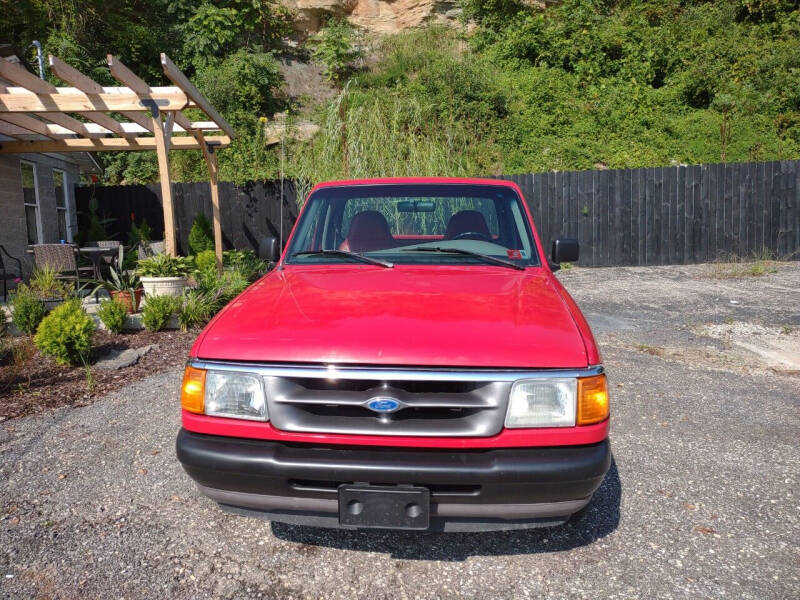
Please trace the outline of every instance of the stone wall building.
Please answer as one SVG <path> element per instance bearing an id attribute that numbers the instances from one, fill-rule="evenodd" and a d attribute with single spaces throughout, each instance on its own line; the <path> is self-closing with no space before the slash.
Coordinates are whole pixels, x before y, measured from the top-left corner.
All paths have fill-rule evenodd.
<path id="1" fill-rule="evenodd" d="M 77 234 L 77 219 L 73 187 L 79 182 L 80 166 L 77 156 L 58 154 L 0 154 L 0 243 L 8 253 L 21 260 L 27 273 L 32 265 L 31 256 L 26 252 L 27 246 L 38 243 L 48 243 L 71 242 Z"/>

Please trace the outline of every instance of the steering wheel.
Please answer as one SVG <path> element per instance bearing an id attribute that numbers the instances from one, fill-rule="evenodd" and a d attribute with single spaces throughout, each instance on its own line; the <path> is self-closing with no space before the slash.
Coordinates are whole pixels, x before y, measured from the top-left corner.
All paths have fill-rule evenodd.
<path id="1" fill-rule="evenodd" d="M 470 239 L 474 239 L 492 242 L 490 237 L 480 232 L 471 231 L 467 231 L 458 234 L 452 237 L 451 240 Z"/>

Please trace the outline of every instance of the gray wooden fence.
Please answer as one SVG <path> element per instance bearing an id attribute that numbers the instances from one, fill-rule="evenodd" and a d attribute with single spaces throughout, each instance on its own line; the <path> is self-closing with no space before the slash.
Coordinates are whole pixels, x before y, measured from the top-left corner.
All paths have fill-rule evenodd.
<path id="1" fill-rule="evenodd" d="M 265 236 L 279 237 L 281 232 L 281 182 L 252 182 L 240 187 L 225 181 L 219 185 L 221 221 L 224 247 L 258 251 L 260 240 Z M 89 205 L 92 199 L 96 200 L 98 214 L 109 220 L 106 229 L 112 238 L 125 242 L 133 222 L 140 226 L 144 219 L 152 229 L 152 239 L 163 239 L 164 229 L 160 185 L 153 184 L 130 186 L 76 186 L 76 198 L 79 231 L 88 231 Z M 173 184 L 176 231 L 179 252 L 189 255 L 188 236 L 196 215 L 202 212 L 211 220 L 212 211 L 209 184 L 205 182 Z M 287 237 L 297 217 L 298 211 L 294 183 L 286 180 L 283 185 L 283 238 Z"/>
<path id="2" fill-rule="evenodd" d="M 777 257 L 800 258 L 800 161 L 661 167 L 636 169 L 553 172 L 499 177 L 515 181 L 521 187 L 532 212 L 542 240 L 548 251 L 551 240 L 561 237 L 576 237 L 581 245 L 581 266 L 681 264 L 712 261 L 725 256 L 751 256 L 764 250 Z"/>
<path id="3" fill-rule="evenodd" d="M 681 264 L 712 261 L 729 255 L 748 256 L 765 251 L 777 257 L 800 258 L 800 161 L 663 167 L 617 170 L 573 171 L 504 176 L 520 185 L 533 214 L 540 236 L 548 252 L 551 241 L 559 237 L 575 237 L 581 242 L 581 266 Z M 221 182 L 220 189 L 223 237 L 226 248 L 257 248 L 262 236 L 280 235 L 280 184 L 276 182 L 256 182 L 241 186 Z M 97 198 L 100 213 L 114 219 L 108 230 L 116 232 L 116 239 L 126 240 L 132 216 L 138 224 L 145 217 L 157 236 L 164 234 L 159 185 L 144 186 L 78 187 L 76 197 L 79 213 L 79 230 L 85 230 L 89 198 Z M 188 235 L 195 215 L 199 212 L 212 216 L 208 183 L 178 183 L 174 185 L 177 229 L 180 251 L 188 253 Z M 283 233 L 286 238 L 298 214 L 294 184 L 284 182 Z"/>

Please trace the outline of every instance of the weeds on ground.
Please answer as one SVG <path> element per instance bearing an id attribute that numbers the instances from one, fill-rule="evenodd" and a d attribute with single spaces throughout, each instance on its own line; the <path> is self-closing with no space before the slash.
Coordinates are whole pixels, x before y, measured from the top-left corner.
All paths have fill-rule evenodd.
<path id="1" fill-rule="evenodd" d="M 716 262 L 712 263 L 709 277 L 716 279 L 725 279 L 751 277 L 758 277 L 777 272 L 779 263 L 772 251 L 763 247 L 760 251 L 753 252 L 750 256 L 742 257 L 731 254 L 722 255 Z"/>
<path id="2" fill-rule="evenodd" d="M 638 345 L 638 349 L 642 352 L 649 354 L 653 356 L 664 357 L 664 349 L 651 346 L 643 343 Z"/>

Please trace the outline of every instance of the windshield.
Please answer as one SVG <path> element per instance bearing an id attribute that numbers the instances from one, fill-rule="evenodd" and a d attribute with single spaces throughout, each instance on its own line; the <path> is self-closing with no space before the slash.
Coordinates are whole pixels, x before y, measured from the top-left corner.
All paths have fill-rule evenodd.
<path id="1" fill-rule="evenodd" d="M 513 189 L 504 186 L 453 184 L 377 184 L 322 188 L 313 193 L 309 198 L 287 252 L 287 264 L 353 263 L 353 258 L 346 253 L 355 253 L 395 264 L 483 265 L 499 263 L 490 262 L 478 255 L 488 256 L 522 266 L 536 266 L 540 264 L 522 201 Z"/>

